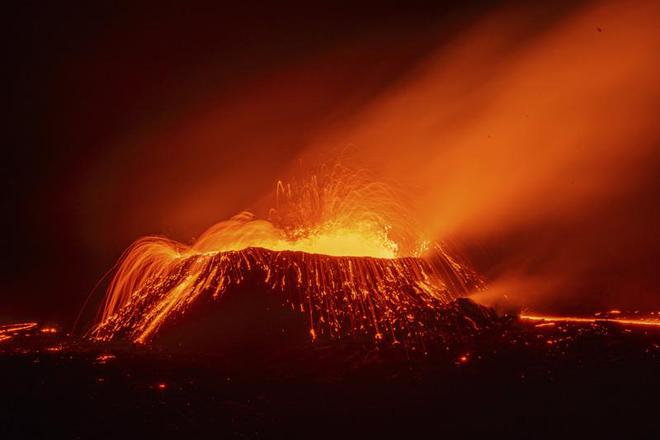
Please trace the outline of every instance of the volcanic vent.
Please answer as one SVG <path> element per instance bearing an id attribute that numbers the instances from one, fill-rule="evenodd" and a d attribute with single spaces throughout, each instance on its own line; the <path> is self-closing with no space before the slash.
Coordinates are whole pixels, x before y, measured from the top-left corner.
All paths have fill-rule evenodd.
<path id="1" fill-rule="evenodd" d="M 146 237 L 137 241 L 126 251 L 111 282 L 97 323 L 91 332 L 93 338 L 101 340 L 121 339 L 143 344 L 158 339 L 162 333 L 198 316 L 200 309 L 222 307 L 229 297 L 244 296 L 258 292 L 257 302 L 269 301 L 294 314 L 291 319 L 305 323 L 299 332 L 312 340 L 349 338 L 396 343 L 426 340 L 467 328 L 475 328 L 492 319 L 491 313 L 465 300 L 454 300 L 481 286 L 480 278 L 443 245 L 419 239 L 413 240 L 398 231 L 411 230 L 395 213 L 398 207 L 383 185 L 366 182 L 341 170 L 323 179 L 315 177 L 308 183 L 294 186 L 278 183 L 276 208 L 272 209 L 269 220 L 259 220 L 247 212 L 213 226 L 191 246 L 158 237 Z M 238 312 L 246 322 L 257 319 L 249 307 Z M 412 251 L 401 251 L 406 244 Z"/>

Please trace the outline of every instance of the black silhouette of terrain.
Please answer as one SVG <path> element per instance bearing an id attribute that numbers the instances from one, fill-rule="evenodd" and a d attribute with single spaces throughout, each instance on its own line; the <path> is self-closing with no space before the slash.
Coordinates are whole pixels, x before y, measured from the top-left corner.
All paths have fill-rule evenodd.
<path id="1" fill-rule="evenodd" d="M 404 346 L 376 345 L 358 341 L 299 342 L 288 349 L 252 351 L 249 345 L 229 350 L 161 345 L 100 344 L 34 330 L 0 343 L 0 438 L 433 438 L 437 437 L 526 438 L 658 438 L 657 403 L 660 390 L 660 331 L 653 328 L 626 328 L 608 323 L 537 325 L 504 318 L 487 327 L 411 351 Z"/>

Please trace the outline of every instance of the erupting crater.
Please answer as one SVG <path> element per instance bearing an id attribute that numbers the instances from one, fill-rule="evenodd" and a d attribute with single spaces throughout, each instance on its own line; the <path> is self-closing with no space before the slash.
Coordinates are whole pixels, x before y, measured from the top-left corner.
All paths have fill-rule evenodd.
<path id="1" fill-rule="evenodd" d="M 202 254 L 177 260 L 165 276 L 156 276 L 146 281 L 93 330 L 92 337 L 102 340 L 125 339 L 143 344 L 155 338 L 162 327 L 175 324 L 197 303 L 207 304 L 219 301 L 232 289 L 257 289 L 268 295 L 275 295 L 282 306 L 306 316 L 310 338 L 314 340 L 320 337 L 337 338 L 352 337 L 388 340 L 394 343 L 424 340 L 466 328 L 477 328 L 493 319 L 492 312 L 467 302 L 453 302 L 460 294 L 478 283 L 478 278 L 444 253 L 430 259 L 407 257 L 390 259 L 369 257 L 340 257 L 294 251 L 277 251 L 251 247 L 241 250 Z"/>
<path id="2" fill-rule="evenodd" d="M 191 247 L 162 237 L 145 237 L 135 242 L 123 255 L 110 285 L 96 325 L 91 329 L 91 337 L 97 340 L 126 340 L 138 343 L 148 343 L 158 338 L 164 329 L 176 327 L 191 316 L 199 316 L 199 309 L 225 301 L 225 297 L 258 293 L 257 302 L 273 301 L 304 319 L 308 340 L 350 338 L 397 343 L 421 342 L 463 329 L 473 329 L 493 320 L 493 313 L 467 300 L 456 300 L 481 286 L 481 279 L 442 244 L 404 237 L 410 229 L 396 213 L 398 206 L 385 186 L 360 179 L 353 173 L 333 169 L 331 176 L 292 186 L 278 183 L 276 207 L 270 210 L 269 220 L 260 220 L 246 212 L 212 226 Z M 251 304 L 236 313 L 249 322 L 259 320 L 254 316 L 259 305 Z M 224 319 L 235 319 L 225 313 Z"/>

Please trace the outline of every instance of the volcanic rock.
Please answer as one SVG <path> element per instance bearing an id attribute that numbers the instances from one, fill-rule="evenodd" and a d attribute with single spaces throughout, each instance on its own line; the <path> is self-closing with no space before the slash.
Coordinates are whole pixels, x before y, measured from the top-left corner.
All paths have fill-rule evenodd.
<path id="1" fill-rule="evenodd" d="M 243 250 L 198 255 L 180 260 L 168 276 L 150 280 L 146 287 L 133 293 L 117 312 L 94 328 L 91 337 L 102 340 L 128 340 L 139 343 L 163 341 L 179 345 L 206 340 L 224 346 L 287 345 L 318 340 L 348 340 L 382 344 L 421 344 L 432 339 L 472 332 L 492 324 L 496 319 L 495 313 L 460 296 L 459 285 L 463 288 L 477 284 L 469 272 L 450 260 L 407 257 L 392 259 L 364 257 L 337 257 L 299 252 L 247 248 Z"/>

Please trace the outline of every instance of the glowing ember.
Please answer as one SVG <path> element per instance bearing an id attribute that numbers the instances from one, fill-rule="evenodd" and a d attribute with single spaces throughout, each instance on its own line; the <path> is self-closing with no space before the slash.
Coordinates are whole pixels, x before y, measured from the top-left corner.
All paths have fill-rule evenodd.
<path id="1" fill-rule="evenodd" d="M 112 354 L 101 354 L 96 357 L 96 362 L 99 364 L 104 364 L 111 360 L 117 359 L 116 358 L 116 356 Z"/>

